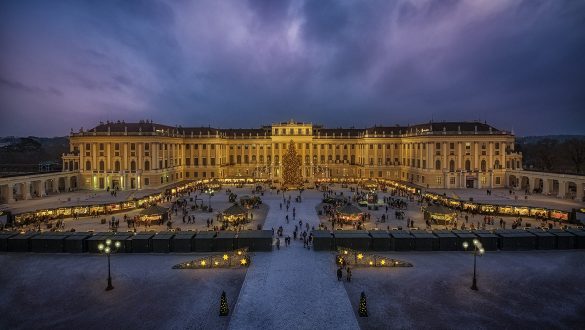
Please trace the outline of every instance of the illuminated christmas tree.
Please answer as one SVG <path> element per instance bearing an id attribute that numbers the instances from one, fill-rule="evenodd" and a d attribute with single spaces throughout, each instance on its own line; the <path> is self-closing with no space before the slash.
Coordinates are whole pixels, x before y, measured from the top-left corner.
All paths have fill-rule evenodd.
<path id="1" fill-rule="evenodd" d="M 291 140 L 286 154 L 283 157 L 283 183 L 285 187 L 299 188 L 302 184 L 302 178 L 300 173 L 301 167 L 301 161 L 299 156 L 296 152 L 295 145 L 293 141 Z"/>
<path id="2" fill-rule="evenodd" d="M 359 306 L 358 313 L 360 317 L 368 317 L 367 304 L 366 296 L 364 292 L 362 291 L 361 293 Z"/>
<path id="3" fill-rule="evenodd" d="M 220 316 L 227 316 L 229 313 L 229 308 L 227 300 L 225 291 L 222 291 L 220 302 Z"/>

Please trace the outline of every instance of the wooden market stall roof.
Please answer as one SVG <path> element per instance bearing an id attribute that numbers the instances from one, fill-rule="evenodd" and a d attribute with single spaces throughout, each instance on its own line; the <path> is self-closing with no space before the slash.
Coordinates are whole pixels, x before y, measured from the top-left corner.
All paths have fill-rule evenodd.
<path id="1" fill-rule="evenodd" d="M 153 215 L 160 215 L 164 214 L 168 212 L 168 208 L 156 205 L 154 205 L 147 208 L 140 212 L 140 215 L 148 215 L 146 216 Z"/>
<path id="2" fill-rule="evenodd" d="M 222 212 L 223 215 L 234 216 L 236 216 L 244 214 L 244 215 L 247 214 L 247 210 L 241 206 L 237 204 L 233 204 L 233 205 L 229 207 Z"/>
<path id="3" fill-rule="evenodd" d="M 351 215 L 362 214 L 363 212 L 363 210 L 352 204 L 347 204 L 337 210 L 340 214 Z"/>
<path id="4" fill-rule="evenodd" d="M 433 214 L 443 214 L 441 215 L 448 214 L 453 214 L 457 212 L 447 207 L 440 205 L 432 205 L 424 208 L 424 211 Z"/>

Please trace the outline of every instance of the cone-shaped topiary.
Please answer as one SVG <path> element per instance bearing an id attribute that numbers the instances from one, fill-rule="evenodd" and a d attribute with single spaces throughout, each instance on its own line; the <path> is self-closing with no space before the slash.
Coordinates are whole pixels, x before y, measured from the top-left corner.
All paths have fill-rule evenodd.
<path id="1" fill-rule="evenodd" d="M 227 316 L 229 313 L 229 308 L 227 300 L 225 291 L 222 291 L 221 297 L 220 300 L 220 316 Z"/>
<path id="2" fill-rule="evenodd" d="M 367 304 L 367 299 L 365 293 L 362 291 L 361 293 L 359 306 L 358 313 L 360 317 L 368 317 Z"/>

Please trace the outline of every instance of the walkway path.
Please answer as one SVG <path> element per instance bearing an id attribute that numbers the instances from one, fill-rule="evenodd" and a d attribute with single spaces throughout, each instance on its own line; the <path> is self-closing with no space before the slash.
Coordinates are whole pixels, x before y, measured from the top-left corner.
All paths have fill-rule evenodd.
<path id="1" fill-rule="evenodd" d="M 288 329 L 330 328 L 341 329 L 358 329 L 359 327 L 343 284 L 337 281 L 335 273 L 336 269 L 332 261 L 333 256 L 326 252 L 316 252 L 303 248 L 302 241 L 292 239 L 295 224 L 298 225 L 298 220 L 309 221 L 310 225 L 317 227 L 318 223 L 315 207 L 319 202 L 315 195 L 299 204 L 292 201 L 289 212 L 290 224 L 285 221 L 286 209 L 280 210 L 279 203 L 283 200 L 273 195 L 262 200 L 271 207 L 264 225 L 265 229 L 284 227 L 284 236 L 291 235 L 291 246 L 285 247 L 281 238 L 281 248 L 270 253 L 256 253 L 249 268 L 230 321 L 229 329 L 273 329 L 277 328 Z M 292 207 L 296 207 L 297 214 L 296 221 L 292 221 Z"/>

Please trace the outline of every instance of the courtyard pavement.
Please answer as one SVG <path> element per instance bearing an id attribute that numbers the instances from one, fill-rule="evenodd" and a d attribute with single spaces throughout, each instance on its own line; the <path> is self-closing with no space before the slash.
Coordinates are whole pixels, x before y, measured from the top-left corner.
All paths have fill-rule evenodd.
<path id="1" fill-rule="evenodd" d="M 284 231 L 283 237 L 291 236 L 291 245 L 286 247 L 282 238 L 280 250 L 275 247 L 272 253 L 266 253 L 254 255 L 229 325 L 229 329 L 312 329 L 316 328 L 339 329 L 357 329 L 358 325 L 346 292 L 342 283 L 336 280 L 334 258 L 331 253 L 316 253 L 303 247 L 302 241 L 293 239 L 294 226 L 300 218 L 303 222 L 303 228 L 306 222 L 317 228 L 319 221 L 314 210 L 319 200 L 314 198 L 298 203 L 294 203 L 294 192 L 289 211 L 289 225 L 285 222 L 286 209 L 280 210 L 281 197 L 273 195 L 263 201 L 269 205 L 270 209 L 263 229 L 283 227 Z M 296 208 L 296 221 L 292 220 L 292 207 Z"/>

